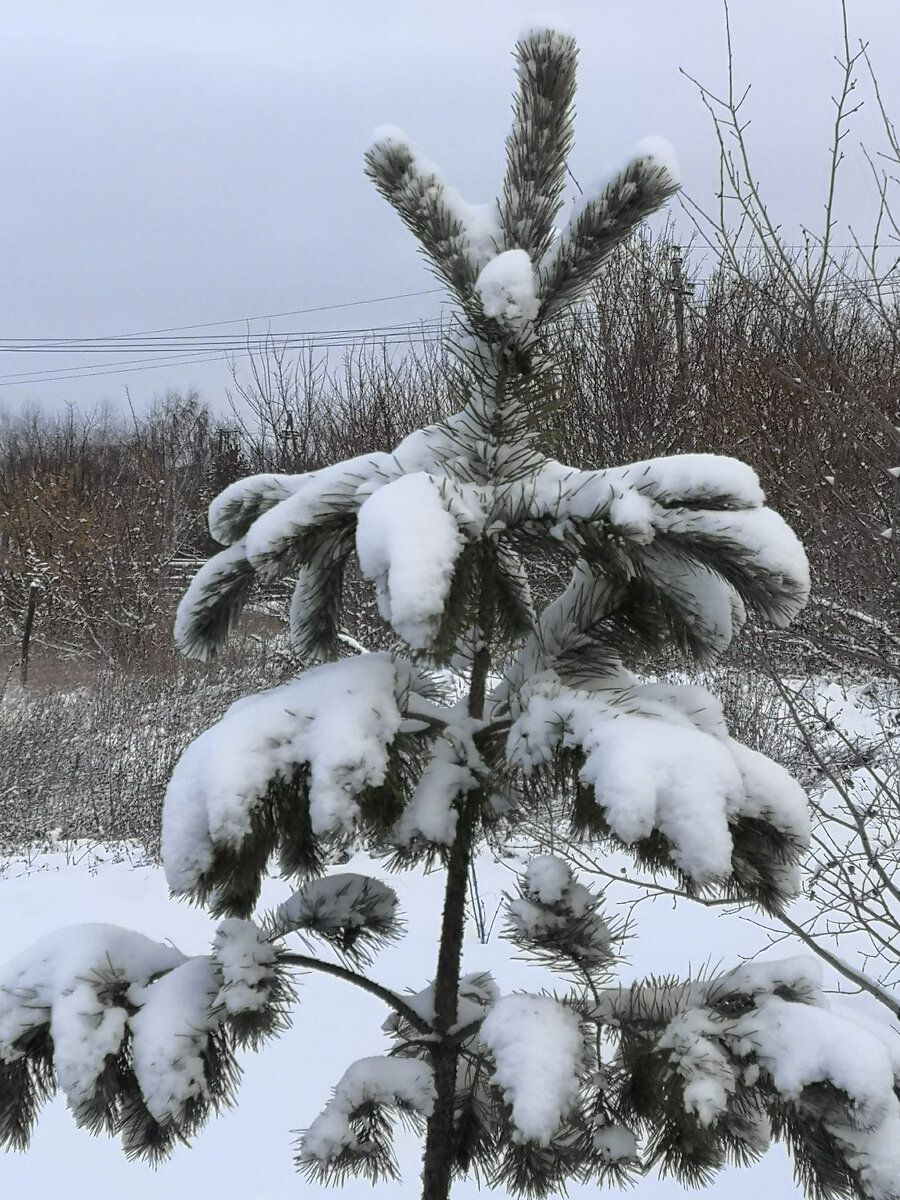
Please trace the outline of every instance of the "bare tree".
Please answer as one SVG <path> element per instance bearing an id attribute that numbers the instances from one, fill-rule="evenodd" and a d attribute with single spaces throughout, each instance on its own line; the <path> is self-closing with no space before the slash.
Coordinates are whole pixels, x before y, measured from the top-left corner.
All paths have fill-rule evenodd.
<path id="1" fill-rule="evenodd" d="M 896 672 L 900 602 L 896 583 L 900 575 L 900 330 L 897 269 L 900 262 L 900 228 L 896 209 L 900 152 L 896 131 L 883 105 L 866 44 L 853 45 L 845 0 L 839 0 L 843 31 L 827 179 L 820 226 L 801 226 L 799 247 L 792 246 L 767 200 L 753 163 L 747 131 L 747 90 L 737 88 L 727 2 L 724 6 L 728 55 L 728 87 L 723 97 L 696 83 L 716 133 L 720 154 L 720 193 L 715 212 L 687 200 L 699 236 L 715 252 L 724 269 L 717 288 L 755 299 L 756 325 L 777 350 L 775 373 L 789 397 L 781 409 L 795 421 L 816 424 L 822 444 L 817 479 L 810 477 L 795 502 L 810 522 L 822 523 L 822 511 L 840 514 L 846 535 L 821 548 L 820 572 L 827 560 L 844 564 L 842 597 L 820 583 L 818 605 L 823 617 L 820 633 L 864 664 Z M 882 120 L 884 147 L 867 155 L 875 196 L 875 217 L 865 242 L 851 226 L 847 243 L 837 244 L 837 204 L 844 165 L 844 145 L 860 107 L 861 77 L 868 83 Z M 794 452 L 797 441 L 789 427 L 772 439 L 785 459 Z M 846 593 L 850 574 L 857 579 L 852 603 Z M 733 331 L 738 341 L 750 341 L 739 327 Z"/>

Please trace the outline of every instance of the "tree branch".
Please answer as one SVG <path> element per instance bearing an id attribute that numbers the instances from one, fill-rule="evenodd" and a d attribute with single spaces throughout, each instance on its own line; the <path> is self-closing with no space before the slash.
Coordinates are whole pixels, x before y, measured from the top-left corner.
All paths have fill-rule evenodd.
<path id="1" fill-rule="evenodd" d="M 872 996 L 891 1011 L 894 1018 L 900 1018 L 900 1002 L 898 998 L 862 972 L 825 948 L 815 937 L 785 914 L 780 914 L 778 921 L 788 929 L 819 957 L 841 975 Z"/>
<path id="2" fill-rule="evenodd" d="M 363 975 L 341 965 L 324 961 L 311 956 L 290 952 L 278 954 L 278 962 L 328 974 L 351 983 L 370 994 L 379 998 L 407 1021 L 420 1033 L 426 1036 L 434 1036 L 435 1032 L 431 1025 L 400 997 L 394 992 Z"/>

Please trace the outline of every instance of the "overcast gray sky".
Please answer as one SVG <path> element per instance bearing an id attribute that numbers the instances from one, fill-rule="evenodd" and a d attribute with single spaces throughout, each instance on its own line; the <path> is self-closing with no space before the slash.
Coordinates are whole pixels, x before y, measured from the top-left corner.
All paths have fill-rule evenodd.
<path id="1" fill-rule="evenodd" d="M 95 337 L 232 321 L 190 333 L 242 334 L 252 318 L 434 288 L 408 234 L 361 173 L 362 152 L 375 125 L 397 123 L 475 203 L 492 197 L 500 175 L 513 78 L 510 50 L 522 26 L 545 12 L 522 0 L 18 0 L 5 0 L 2 25 L 0 236 L 0 339 Z M 699 98 L 679 67 L 715 88 L 723 82 L 726 61 L 720 0 L 558 0 L 552 9 L 578 38 L 581 49 L 574 174 L 590 181 L 648 134 L 664 134 L 678 148 L 685 190 L 700 203 L 710 203 L 716 180 L 715 142 Z M 753 86 L 748 108 L 759 173 L 787 232 L 815 221 L 821 209 L 840 28 L 838 0 L 730 0 L 738 77 Z M 139 408 L 168 389 L 196 386 L 216 404 L 229 378 L 223 361 L 126 370 L 109 365 L 134 354 L 30 355 L 6 352 L 0 358 L 0 405 L 124 402 L 126 385 Z M 848 0 L 853 36 L 868 38 L 888 103 L 900 121 L 898 0 Z M 439 294 L 271 319 L 274 332 L 384 325 L 437 314 Z M 868 103 L 848 144 L 842 218 L 865 224 L 867 184 L 858 139 L 878 145 L 873 106 Z"/>

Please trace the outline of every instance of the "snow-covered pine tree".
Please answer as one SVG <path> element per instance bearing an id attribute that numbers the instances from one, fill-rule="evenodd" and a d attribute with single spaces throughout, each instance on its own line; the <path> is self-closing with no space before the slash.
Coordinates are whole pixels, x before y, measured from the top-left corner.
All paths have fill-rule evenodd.
<path id="1" fill-rule="evenodd" d="M 423 1197 L 445 1200 L 453 1179 L 472 1172 L 514 1195 L 543 1196 L 573 1179 L 620 1183 L 653 1166 L 691 1184 L 708 1182 L 725 1163 L 754 1161 L 775 1138 L 786 1141 L 809 1196 L 900 1197 L 900 1058 L 887 1040 L 826 1008 L 814 966 L 804 960 L 744 966 L 711 980 L 616 983 L 620 934 L 603 915 L 602 901 L 553 856 L 532 859 L 507 910 L 507 934 L 517 947 L 576 982 L 565 995 L 501 994 L 489 975 L 460 975 L 468 866 L 483 839 L 501 836 L 551 793 L 580 834 L 677 876 L 685 887 L 777 911 L 792 897 L 807 831 L 804 795 L 779 767 L 729 738 L 716 699 L 698 687 L 643 681 L 631 671 L 676 649 L 702 663 L 726 648 L 748 611 L 781 626 L 803 606 L 809 584 L 803 550 L 781 520 L 766 508 L 754 473 L 734 460 L 696 454 L 583 472 L 553 462 L 540 449 L 554 388 L 547 333 L 565 336 L 558 316 L 596 282 L 609 253 L 678 188 L 666 149 L 650 144 L 604 186 L 586 197 L 558 234 L 572 127 L 576 48 L 570 36 L 539 28 L 516 45 L 518 84 L 501 196 L 487 207 L 467 205 L 399 131 L 380 132 L 366 157 L 367 173 L 418 239 L 424 255 L 460 305 L 454 345 L 459 412 L 396 446 L 305 475 L 252 477 L 229 488 L 210 507 L 211 532 L 227 547 L 200 571 L 180 607 L 175 636 L 184 653 L 206 659 L 226 640 L 254 584 L 297 576 L 289 629 L 302 672 L 289 683 L 239 702 L 179 760 L 165 802 L 162 852 L 171 891 L 205 905 L 220 920 L 209 955 L 191 957 L 113 925 L 71 928 L 43 941 L 0 971 L 0 1141 L 24 1149 L 40 1105 L 60 1086 L 79 1125 L 121 1135 L 127 1154 L 160 1159 L 233 1096 L 239 1047 L 256 1047 L 286 1026 L 296 970 L 324 970 L 385 1000 L 390 1051 L 352 1064 L 297 1145 L 297 1165 L 313 1178 L 392 1177 L 391 1121 L 398 1114 L 425 1128 Z M 371 955 L 400 932 L 396 894 L 383 881 L 329 868 L 338 855 L 361 840 L 394 870 L 441 864 L 447 878 L 434 979 L 423 991 L 400 996 L 370 977 Z M 339 635 L 343 573 L 354 553 L 401 652 L 349 654 Z M 548 553 L 568 560 L 569 582 L 539 615 L 529 594 L 527 564 Z M 272 914 L 256 914 L 261 881 L 272 866 L 296 889 Z"/>

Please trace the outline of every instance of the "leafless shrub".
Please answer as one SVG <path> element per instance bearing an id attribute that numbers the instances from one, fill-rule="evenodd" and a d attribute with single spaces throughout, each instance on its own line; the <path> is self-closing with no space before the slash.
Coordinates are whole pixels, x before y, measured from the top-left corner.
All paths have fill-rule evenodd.
<path id="1" fill-rule="evenodd" d="M 285 345 L 272 336 L 248 348 L 243 374 L 232 365 L 233 385 L 228 397 L 249 470 L 299 472 L 313 470 L 333 461 L 379 450 L 390 450 L 410 432 L 439 419 L 457 406 L 450 395 L 448 361 L 440 339 L 423 334 L 421 341 L 401 353 L 378 341 L 365 342 L 346 354 L 337 366 L 310 352 L 293 358 Z"/>
<path id="2" fill-rule="evenodd" d="M 33 635 L 36 644 L 53 650 L 60 658 L 88 654 L 116 662 L 168 639 L 169 609 L 164 582 L 171 563 L 186 545 L 204 545 L 201 510 L 207 494 L 213 446 L 209 417 L 195 397 L 172 397 L 129 426 L 104 411 L 50 418 L 37 412 L 3 420 L 0 429 L 0 636 L 8 647 L 17 638 L 25 600 L 32 583 L 41 589 Z"/>
<path id="3" fill-rule="evenodd" d="M 0 707 L 0 853 L 49 840 L 137 841 L 154 855 L 158 852 L 161 803 L 173 766 L 183 749 L 218 717 L 237 696 L 276 683 L 288 668 L 285 658 L 265 642 L 249 641 L 240 645 L 214 668 L 196 668 L 172 659 L 155 662 L 155 670 L 123 672 L 103 666 L 69 672 L 58 666 L 54 677 L 24 689 L 8 683 Z"/>

